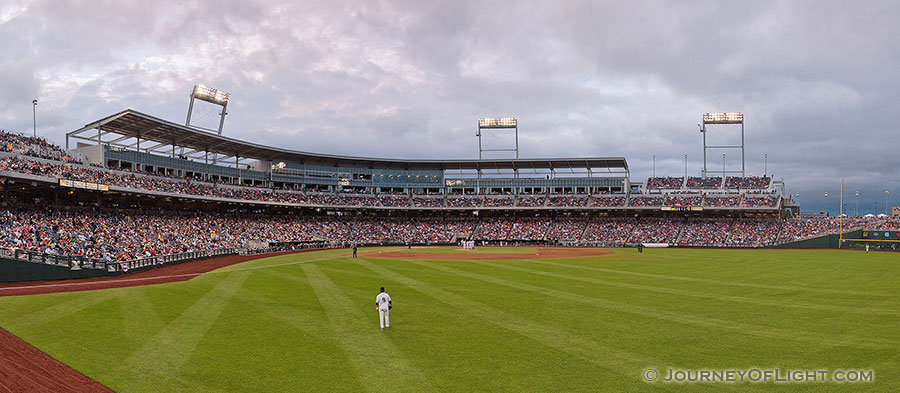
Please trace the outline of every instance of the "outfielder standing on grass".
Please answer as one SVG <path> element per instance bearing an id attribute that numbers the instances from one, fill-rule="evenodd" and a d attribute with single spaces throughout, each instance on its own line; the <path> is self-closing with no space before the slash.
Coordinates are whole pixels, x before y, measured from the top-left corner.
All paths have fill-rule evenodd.
<path id="1" fill-rule="evenodd" d="M 381 329 L 390 328 L 389 317 L 389 311 L 392 307 L 391 297 L 385 292 L 385 288 L 381 286 L 379 295 L 377 295 L 376 300 L 376 307 L 379 314 L 379 318 Z"/>

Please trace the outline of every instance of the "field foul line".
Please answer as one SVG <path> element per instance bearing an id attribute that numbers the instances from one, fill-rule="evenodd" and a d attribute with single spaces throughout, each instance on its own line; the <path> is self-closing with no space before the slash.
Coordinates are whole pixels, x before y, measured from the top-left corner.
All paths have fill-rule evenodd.
<path id="1" fill-rule="evenodd" d="M 86 286 L 107 285 L 113 283 L 138 282 L 175 278 L 194 277 L 205 274 L 215 274 L 236 272 L 250 270 L 254 270 L 293 265 L 322 261 L 337 258 L 335 257 L 324 258 L 309 260 L 291 262 L 271 265 L 226 269 L 224 268 L 202 273 L 189 273 L 159 276 L 101 281 L 82 282 L 74 283 L 61 283 L 6 287 L 0 287 L 0 292 L 7 291 L 30 289 L 51 288 L 61 288 Z"/>

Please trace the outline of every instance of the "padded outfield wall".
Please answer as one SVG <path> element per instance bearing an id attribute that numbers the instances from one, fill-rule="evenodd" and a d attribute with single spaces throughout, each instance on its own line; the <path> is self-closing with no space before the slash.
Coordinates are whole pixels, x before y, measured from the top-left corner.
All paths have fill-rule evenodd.
<path id="1" fill-rule="evenodd" d="M 834 234 L 791 242 L 772 246 L 772 248 L 793 249 L 826 249 L 824 248 L 865 249 L 867 244 L 871 250 L 877 250 L 896 251 L 900 250 L 900 231 L 877 230 L 879 231 L 858 230 L 843 233 L 844 242 L 841 242 L 841 235 Z"/>

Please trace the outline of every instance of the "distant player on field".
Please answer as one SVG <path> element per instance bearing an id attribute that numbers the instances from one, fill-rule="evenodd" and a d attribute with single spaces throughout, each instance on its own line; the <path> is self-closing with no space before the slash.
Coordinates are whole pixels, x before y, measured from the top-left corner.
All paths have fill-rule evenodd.
<path id="1" fill-rule="evenodd" d="M 392 307 L 392 301 L 390 296 L 385 292 L 385 288 L 381 286 L 379 295 L 377 295 L 376 300 L 376 307 L 379 314 L 379 318 L 381 330 L 383 330 L 386 328 L 390 329 L 389 316 L 389 312 Z"/>

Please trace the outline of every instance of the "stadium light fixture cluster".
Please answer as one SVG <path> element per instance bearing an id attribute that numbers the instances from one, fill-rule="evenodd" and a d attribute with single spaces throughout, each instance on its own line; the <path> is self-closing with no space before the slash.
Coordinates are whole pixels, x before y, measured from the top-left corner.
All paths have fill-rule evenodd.
<path id="1" fill-rule="evenodd" d="M 707 124 L 739 124 L 743 122 L 743 114 L 736 112 L 729 112 L 727 113 L 705 113 L 703 116 L 703 122 Z"/>
<path id="2" fill-rule="evenodd" d="M 194 98 L 201 99 L 199 100 L 221 105 L 225 105 L 228 101 L 230 96 L 229 93 L 203 85 L 194 85 L 192 94 Z"/>
<path id="3" fill-rule="evenodd" d="M 501 118 L 481 118 L 477 121 L 480 128 L 513 128 L 517 127 L 517 119 L 510 117 L 505 117 Z"/>

